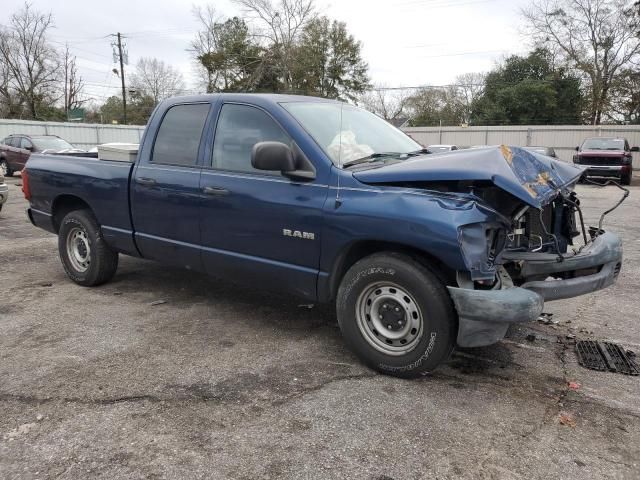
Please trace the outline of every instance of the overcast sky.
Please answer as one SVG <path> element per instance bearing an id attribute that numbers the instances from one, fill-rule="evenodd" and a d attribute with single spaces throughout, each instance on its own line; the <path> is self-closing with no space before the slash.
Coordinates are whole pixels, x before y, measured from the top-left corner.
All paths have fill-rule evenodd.
<path id="1" fill-rule="evenodd" d="M 525 52 L 529 46 L 521 33 L 520 9 L 527 4 L 527 0 L 316 0 L 319 10 L 327 16 L 346 22 L 348 31 L 363 43 L 363 55 L 370 68 L 369 72 L 373 83 L 391 86 L 439 85 L 450 83 L 461 73 L 487 71 L 506 54 Z M 119 79 L 113 73 L 111 34 L 120 31 L 126 36 L 131 71 L 139 57 L 157 57 L 179 69 L 184 75 L 189 88 L 196 89 L 192 60 L 187 50 L 198 25 L 192 13 L 193 5 L 213 4 L 221 16 L 243 15 L 241 10 L 228 0 L 210 2 L 203 0 L 31 0 L 36 9 L 54 14 L 55 26 L 50 38 L 61 49 L 67 41 L 71 50 L 77 57 L 87 93 L 100 102 L 110 94 L 118 94 Z M 6 22 L 7 13 L 20 9 L 24 2 L 20 0 L 3 0 L 3 18 L 0 22 Z"/>

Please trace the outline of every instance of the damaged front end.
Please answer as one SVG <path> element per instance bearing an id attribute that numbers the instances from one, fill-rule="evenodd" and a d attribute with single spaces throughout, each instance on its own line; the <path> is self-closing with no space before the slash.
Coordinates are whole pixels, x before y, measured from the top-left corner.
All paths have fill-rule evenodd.
<path id="1" fill-rule="evenodd" d="M 613 209 L 606 211 L 597 226 L 585 227 L 579 199 L 573 189 L 583 173 L 583 169 L 519 148 L 503 146 L 431 157 L 359 175 L 363 181 L 447 192 L 468 193 L 477 199 L 478 204 L 494 210 L 495 221 L 463 225 L 458 228 L 458 239 L 466 270 L 457 272 L 457 285 L 448 287 L 459 317 L 458 345 L 465 347 L 474 347 L 492 344 L 504 337 L 510 324 L 535 320 L 543 310 L 544 302 L 577 296 L 605 288 L 614 283 L 620 270 L 622 258 L 622 243 L 615 234 L 602 230 L 603 217 Z M 629 192 L 621 187 L 625 192 L 617 207 Z"/>
<path id="2" fill-rule="evenodd" d="M 579 200 L 573 188 L 578 178 L 555 178 L 547 171 L 521 179 L 534 201 L 523 203 L 515 210 L 505 202 L 501 213 L 509 216 L 510 224 L 493 263 L 498 272 L 491 284 L 476 279 L 473 270 L 459 276 L 458 287 L 448 287 L 460 318 L 458 341 L 459 346 L 472 347 L 492 344 L 504 337 L 510 324 L 535 320 L 543 310 L 544 302 L 574 297 L 606 288 L 614 283 L 621 269 L 622 245 L 618 236 L 602 229 L 604 216 L 614 208 L 604 212 L 597 226 L 586 227 Z M 515 161 L 536 163 L 537 158 L 531 158 L 520 149 L 503 149 L 505 157 Z M 620 187 L 625 193 L 614 209 L 625 199 L 629 192 Z M 488 190 L 485 195 L 492 195 Z"/>

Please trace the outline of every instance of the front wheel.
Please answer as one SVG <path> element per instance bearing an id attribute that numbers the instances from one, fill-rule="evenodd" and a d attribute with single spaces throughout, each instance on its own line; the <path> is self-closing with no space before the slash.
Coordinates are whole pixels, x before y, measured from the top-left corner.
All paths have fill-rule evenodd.
<path id="1" fill-rule="evenodd" d="M 621 176 L 621 183 L 624 185 L 629 185 L 631 184 L 632 174 L 631 172 L 627 173 L 626 173 Z"/>
<path id="2" fill-rule="evenodd" d="M 449 357 L 454 346 L 457 324 L 457 318 L 446 288 L 431 271 L 408 256 L 392 252 L 371 255 L 361 260 L 351 267 L 342 280 L 337 297 L 337 314 L 340 327 L 346 342 L 358 357 L 372 368 L 384 373 L 404 378 L 415 377 L 429 372 Z"/>
<path id="3" fill-rule="evenodd" d="M 118 254 L 111 249 L 105 242 L 100 229 L 92 213 L 88 210 L 76 210 L 67 214 L 62 221 L 58 234 L 58 247 L 61 260 L 66 273 L 75 282 L 84 286 L 95 286 L 109 281 L 116 272 L 118 263 Z"/>

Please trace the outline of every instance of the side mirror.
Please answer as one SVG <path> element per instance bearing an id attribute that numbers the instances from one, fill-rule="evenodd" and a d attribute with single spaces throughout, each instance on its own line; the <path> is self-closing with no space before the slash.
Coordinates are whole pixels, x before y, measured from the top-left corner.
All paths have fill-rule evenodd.
<path id="1" fill-rule="evenodd" d="M 635 146 L 630 149 L 631 152 L 640 152 L 640 147 L 636 146 Z"/>
<path id="2" fill-rule="evenodd" d="M 295 162 L 291 148 L 283 143 L 279 142 L 266 141 L 256 143 L 253 147 L 251 157 L 251 162 L 253 167 L 260 170 L 277 171 L 285 172 L 295 170 Z"/>
<path id="3" fill-rule="evenodd" d="M 315 170 L 313 166 L 295 145 L 293 149 L 284 143 L 271 141 L 257 142 L 253 147 L 251 155 L 251 163 L 253 167 L 260 170 L 279 171 L 285 176 L 296 179 L 303 180 L 311 180 L 315 179 Z"/>
<path id="4" fill-rule="evenodd" d="M 581 147 L 577 146 L 575 148 L 576 151 L 579 151 L 579 148 Z"/>
<path id="5" fill-rule="evenodd" d="M 24 147 L 26 148 L 25 149 L 32 152 L 34 150 L 34 146 L 32 145 L 28 145 Z"/>

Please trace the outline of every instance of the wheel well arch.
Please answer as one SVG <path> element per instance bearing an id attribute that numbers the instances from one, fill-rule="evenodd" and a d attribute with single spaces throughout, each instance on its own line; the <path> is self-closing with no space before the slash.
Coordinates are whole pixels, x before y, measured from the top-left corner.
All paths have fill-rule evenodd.
<path id="1" fill-rule="evenodd" d="M 384 241 L 367 240 L 356 242 L 345 248 L 338 256 L 332 267 L 329 277 L 327 296 L 331 299 L 335 298 L 340 282 L 345 274 L 355 263 L 364 258 L 375 253 L 384 252 L 392 252 L 403 253 L 409 256 L 431 271 L 446 285 L 455 285 L 456 272 L 435 256 L 430 253 L 415 247 L 406 244 Z"/>
<path id="2" fill-rule="evenodd" d="M 75 210 L 86 209 L 92 211 L 92 210 L 88 203 L 79 197 L 74 195 L 64 194 L 55 198 L 52 204 L 52 222 L 56 233 L 58 232 L 63 218 L 70 212 Z"/>

